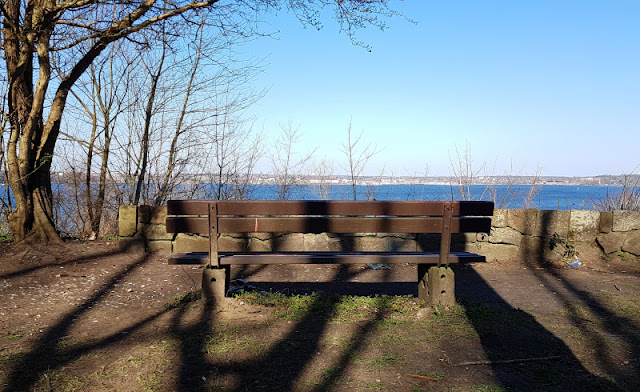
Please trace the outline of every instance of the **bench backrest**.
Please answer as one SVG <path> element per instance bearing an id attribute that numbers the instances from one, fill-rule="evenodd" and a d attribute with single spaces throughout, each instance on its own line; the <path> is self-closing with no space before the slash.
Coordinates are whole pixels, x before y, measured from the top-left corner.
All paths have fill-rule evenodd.
<path id="1" fill-rule="evenodd" d="M 218 258 L 217 239 L 219 233 L 386 233 L 441 233 L 441 258 L 448 257 L 452 233 L 479 232 L 490 232 L 493 202 L 477 201 L 271 201 L 258 200 L 244 201 L 189 200 L 170 200 L 168 204 L 167 233 L 191 233 L 208 234 L 210 239 L 210 257 L 212 261 Z"/>

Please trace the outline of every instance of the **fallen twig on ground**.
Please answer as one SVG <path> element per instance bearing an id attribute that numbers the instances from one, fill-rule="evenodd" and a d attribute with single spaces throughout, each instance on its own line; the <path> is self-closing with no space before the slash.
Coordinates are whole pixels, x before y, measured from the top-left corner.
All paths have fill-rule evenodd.
<path id="1" fill-rule="evenodd" d="M 463 362 L 455 364 L 452 364 L 452 366 L 460 366 L 483 365 L 505 364 L 516 363 L 538 361 L 553 360 L 561 358 L 561 356 L 549 356 L 545 357 L 525 358 L 518 359 L 498 360 L 471 361 L 469 362 Z"/>

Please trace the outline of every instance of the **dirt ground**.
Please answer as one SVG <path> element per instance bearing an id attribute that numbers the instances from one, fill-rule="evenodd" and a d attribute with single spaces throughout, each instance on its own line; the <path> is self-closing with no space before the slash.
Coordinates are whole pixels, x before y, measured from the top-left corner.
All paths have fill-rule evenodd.
<path id="1" fill-rule="evenodd" d="M 640 390 L 640 267 L 637 261 L 586 260 L 580 268 L 542 260 L 483 263 L 456 267 L 456 295 L 461 305 L 453 309 L 421 308 L 417 301 L 416 266 L 398 265 L 389 270 L 374 270 L 364 266 L 250 266 L 232 270 L 235 277 L 245 278 L 259 289 L 289 294 L 314 293 L 367 296 L 382 294 L 407 297 L 403 311 L 369 306 L 370 311 L 336 318 L 337 309 L 321 309 L 296 319 L 279 318 L 277 307 L 254 304 L 243 298 L 233 298 L 213 310 L 190 298 L 201 288 L 201 267 L 167 265 L 167 255 L 120 252 L 115 241 L 72 242 L 59 246 L 0 243 L 0 390 L 109 390 L 342 391 L 365 390 L 413 391 L 442 390 L 559 390 Z"/>

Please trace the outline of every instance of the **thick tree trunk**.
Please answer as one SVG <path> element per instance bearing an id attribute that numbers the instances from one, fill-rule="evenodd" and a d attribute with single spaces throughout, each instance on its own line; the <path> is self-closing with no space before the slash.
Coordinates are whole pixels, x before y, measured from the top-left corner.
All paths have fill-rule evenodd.
<path id="1" fill-rule="evenodd" d="M 10 214 L 8 218 L 10 229 L 17 241 L 45 241 L 62 242 L 56 229 L 53 220 L 52 191 L 49 170 L 49 164 L 44 164 L 31 175 L 30 174 L 28 183 L 29 187 L 24 193 L 24 197 L 16 198 L 16 207 Z"/>

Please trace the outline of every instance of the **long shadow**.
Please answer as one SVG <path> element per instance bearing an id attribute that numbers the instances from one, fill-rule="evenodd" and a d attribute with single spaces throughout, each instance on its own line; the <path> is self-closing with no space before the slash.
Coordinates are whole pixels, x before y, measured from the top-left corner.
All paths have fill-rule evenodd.
<path id="1" fill-rule="evenodd" d="M 168 332 L 179 340 L 180 352 L 180 365 L 177 383 L 176 390 L 181 391 L 193 391 L 208 390 L 206 381 L 208 376 L 213 372 L 217 372 L 217 367 L 209 365 L 205 354 L 207 349 L 207 344 L 209 337 L 213 333 L 214 317 L 217 307 L 215 302 L 208 302 L 202 306 L 200 315 L 195 323 L 183 325 L 187 321 L 188 306 L 181 306 L 172 319 L 171 325 Z"/>
<path id="2" fill-rule="evenodd" d="M 456 271 L 456 294 L 465 310 L 467 316 L 477 333 L 486 356 L 486 364 L 490 366 L 497 382 L 503 387 L 509 390 L 526 391 L 572 391 L 576 390 L 595 391 L 610 391 L 621 390 L 609 380 L 595 375 L 588 371 L 565 343 L 537 321 L 534 316 L 523 310 L 514 308 L 503 298 L 478 274 L 472 269 Z M 464 362 L 469 359 L 461 358 L 457 362 Z"/>
<path id="3" fill-rule="evenodd" d="M 69 265 L 73 265 L 82 264 L 93 261 L 97 258 L 102 257 L 107 257 L 126 253 L 130 250 L 126 249 L 118 249 L 98 254 L 88 255 L 77 258 L 63 262 L 56 262 L 39 264 L 35 266 L 29 267 L 21 270 L 8 273 L 0 275 L 0 279 L 8 279 L 29 274 L 43 269 L 49 268 L 53 266 L 60 267 Z"/>
<path id="4" fill-rule="evenodd" d="M 175 315 L 170 331 L 180 341 L 180 367 L 176 389 L 180 391 L 229 390 L 236 392 L 247 391 L 288 391 L 296 389 L 296 384 L 305 368 L 313 361 L 320 347 L 320 343 L 338 303 L 334 301 L 327 302 L 326 298 L 316 297 L 309 306 L 309 312 L 289 327 L 289 332 L 272 346 L 266 353 L 251 360 L 210 361 L 206 356 L 210 339 L 219 327 L 214 323 L 217 310 L 215 306 L 203 308 L 197 321 L 190 325 L 183 325 L 188 318 L 186 309 L 182 309 Z M 343 355 L 342 361 L 347 361 L 350 356 L 354 355 L 363 342 L 359 341 L 350 343 L 351 348 L 348 354 Z M 338 379 L 340 373 L 336 373 L 322 382 L 324 390 Z M 374 324 L 361 329 L 357 336 L 366 336 Z M 217 385 L 224 380 L 233 380 L 232 385 L 223 386 Z M 339 271 L 342 276 L 349 275 L 348 271 Z M 215 379 L 211 385 L 211 375 Z"/>
<path id="5" fill-rule="evenodd" d="M 293 282 L 269 281 L 251 282 L 251 285 L 265 292 L 270 292 L 270 291 L 295 295 L 302 295 L 316 293 L 320 294 L 362 296 L 371 296 L 377 294 L 404 296 L 409 295 L 417 295 L 418 290 L 418 286 L 415 281 L 407 282 L 402 282 L 396 281 L 390 282 L 387 274 L 383 271 L 379 271 L 380 273 L 381 282 L 347 282 L 341 279 L 335 282 Z"/>
<path id="6" fill-rule="evenodd" d="M 30 390 L 46 372 L 58 369 L 71 362 L 87 352 L 124 340 L 129 333 L 138 330 L 164 313 L 160 312 L 140 321 L 113 334 L 90 344 L 79 345 L 69 348 L 63 348 L 59 343 L 67 334 L 74 324 L 75 320 L 89 311 L 103 300 L 117 284 L 127 277 L 134 269 L 143 265 L 150 261 L 149 254 L 141 254 L 140 259 L 122 269 L 104 284 L 89 298 L 83 303 L 64 315 L 37 340 L 33 349 L 20 358 L 10 371 L 7 384 L 7 391 Z M 93 259 L 101 256 L 94 254 Z M 77 258 L 82 261 L 85 258 Z"/>
<path id="7" fill-rule="evenodd" d="M 319 350 L 319 345 L 338 303 L 334 300 L 328 307 L 326 301 L 318 298 L 310 306 L 311 311 L 292 327 L 289 333 L 275 344 L 267 354 L 256 360 L 245 363 L 235 363 L 220 367 L 221 371 L 233 373 L 240 377 L 240 383 L 233 390 L 234 392 L 255 391 L 288 391 L 296 389 L 296 384 L 305 368 L 310 364 Z M 377 312 L 376 317 L 360 325 L 354 335 L 350 337 L 348 343 L 335 363 L 330 366 L 312 390 L 319 391 L 330 391 L 345 373 L 354 357 L 361 352 L 367 342 L 367 338 L 374 330 L 378 322 L 386 317 L 389 309 L 388 298 L 378 298 Z M 356 276 L 358 272 L 342 264 L 333 278 L 343 282 Z M 414 294 L 418 291 L 415 281 L 412 285 Z M 378 294 L 387 294 L 384 290 Z M 347 286 L 354 283 L 348 281 Z M 339 289 L 335 293 L 341 293 Z"/>
<path id="8" fill-rule="evenodd" d="M 462 303 L 470 320 L 478 333 L 488 361 L 498 382 L 506 389 L 540 391 L 571 391 L 575 390 L 600 391 L 638 390 L 638 364 L 631 362 L 623 368 L 620 360 L 613 357 L 599 327 L 583 317 L 575 307 L 576 297 L 582 306 L 591 310 L 596 316 L 603 330 L 624 340 L 630 351 L 630 358 L 640 358 L 640 336 L 637 326 L 630 320 L 612 313 L 591 294 L 572 285 L 565 276 L 547 262 L 545 256 L 547 244 L 544 239 L 549 237 L 550 217 L 546 213 L 543 217 L 540 237 L 523 244 L 525 253 L 529 256 L 523 260 L 529 267 L 527 271 L 546 287 L 556 287 L 555 296 L 564 306 L 573 325 L 586 337 L 589 346 L 585 351 L 593 350 L 605 372 L 604 377 L 594 374 L 586 368 L 565 343 L 536 320 L 534 316 L 522 310 L 514 308 L 491 288 L 490 284 L 472 269 L 463 269 L 457 272 L 456 294 L 458 298 L 467 298 Z M 541 360 L 511 362 L 512 359 L 537 359 Z"/>
<path id="9" fill-rule="evenodd" d="M 563 303 L 571 322 L 580 332 L 586 343 L 595 354 L 599 364 L 608 377 L 616 381 L 617 385 L 634 390 L 640 390 L 640 335 L 638 323 L 628 318 L 613 312 L 591 293 L 577 287 L 570 282 L 570 278 L 547 262 L 545 255 L 548 249 L 548 244 L 544 241 L 539 241 L 534 247 L 533 257 L 525 260 L 539 282 L 549 287 L 554 284 L 559 285 L 564 290 L 557 290 L 557 298 Z M 615 337 L 624 344 L 628 354 L 628 363 L 623 365 L 625 358 L 619 358 L 607 341 L 607 335 Z M 551 237 L 551 211 L 541 211 L 542 215 L 541 237 L 545 239 Z M 595 323 L 580 313 L 583 309 L 588 309 L 594 317 Z"/>

